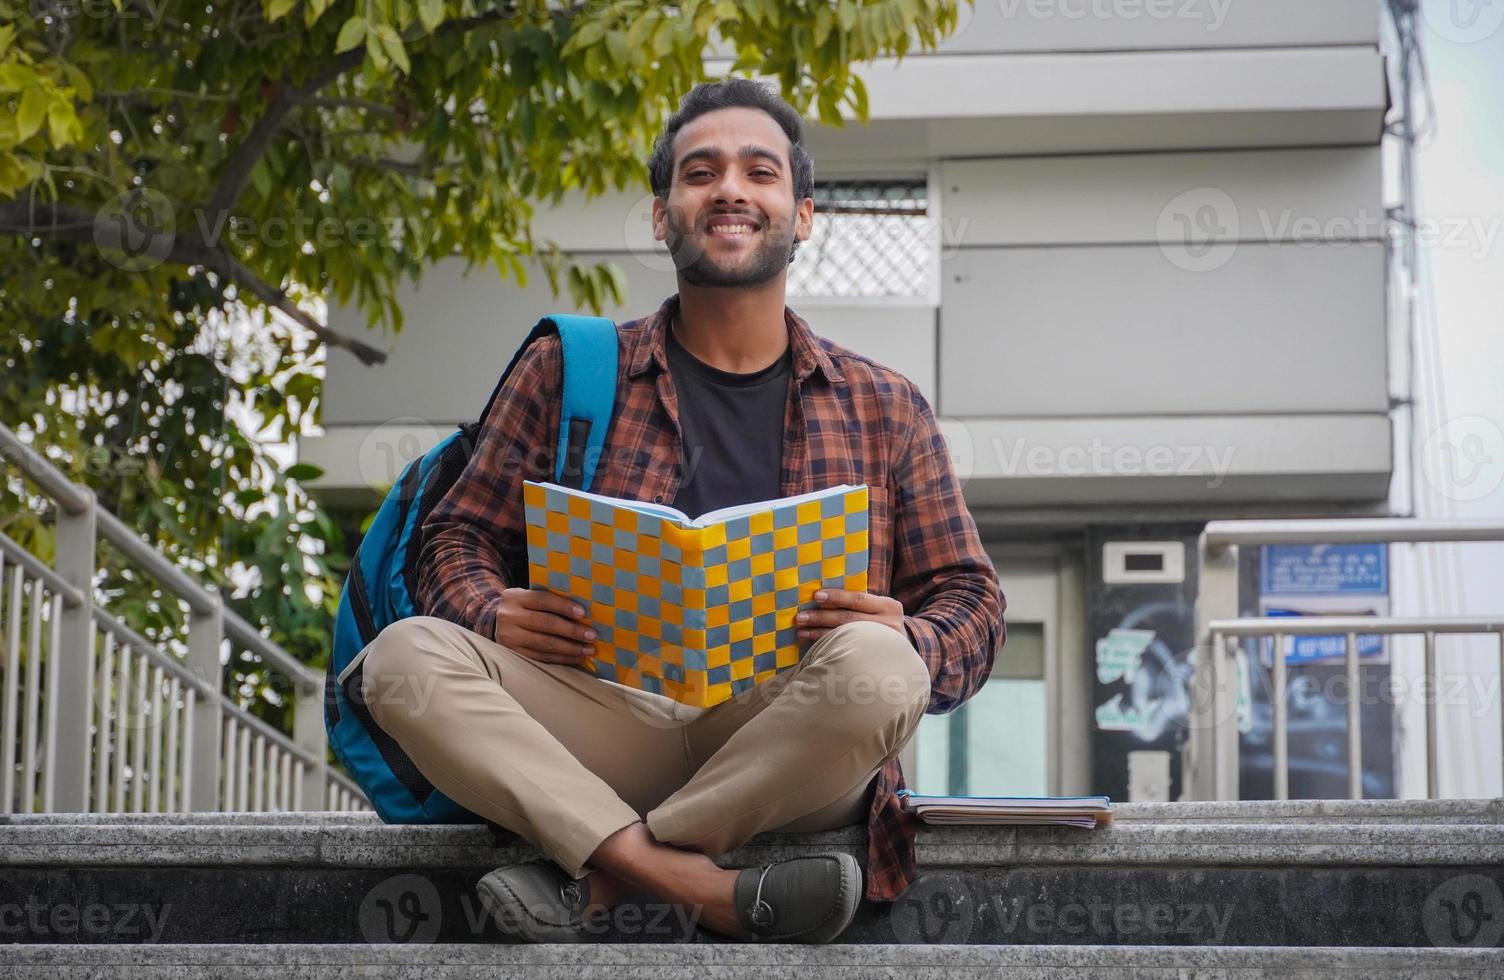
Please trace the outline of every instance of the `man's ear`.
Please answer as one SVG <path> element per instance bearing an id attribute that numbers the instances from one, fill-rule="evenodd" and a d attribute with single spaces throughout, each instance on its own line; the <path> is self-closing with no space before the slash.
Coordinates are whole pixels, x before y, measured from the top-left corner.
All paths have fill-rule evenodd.
<path id="1" fill-rule="evenodd" d="M 657 241 L 665 241 L 667 232 L 667 208 L 663 198 L 655 193 L 652 198 L 651 220 L 653 237 Z"/>
<path id="2" fill-rule="evenodd" d="M 807 241 L 812 233 L 814 210 L 814 200 L 807 197 L 800 201 L 796 209 L 795 234 L 798 241 Z"/>

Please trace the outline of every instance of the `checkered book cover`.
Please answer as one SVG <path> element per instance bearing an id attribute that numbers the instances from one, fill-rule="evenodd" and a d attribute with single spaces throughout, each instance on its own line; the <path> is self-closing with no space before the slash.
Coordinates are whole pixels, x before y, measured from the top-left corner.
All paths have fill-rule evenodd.
<path id="1" fill-rule="evenodd" d="M 673 518 L 646 513 L 548 483 L 524 482 L 530 585 L 573 598 L 588 610 L 585 618 L 596 631 L 595 652 L 584 665 L 602 679 L 665 696 L 690 707 L 709 708 L 797 663 L 801 651 L 793 619 L 800 609 L 813 607 L 813 593 L 822 587 L 866 591 L 868 563 L 868 487 L 832 488 L 831 494 L 798 502 L 768 501 L 766 508 L 700 527 L 685 526 Z"/>

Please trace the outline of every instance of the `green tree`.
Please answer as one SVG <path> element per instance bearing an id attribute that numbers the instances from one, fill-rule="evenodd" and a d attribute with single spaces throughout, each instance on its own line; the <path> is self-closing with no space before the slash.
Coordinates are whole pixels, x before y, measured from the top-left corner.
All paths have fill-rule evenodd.
<path id="1" fill-rule="evenodd" d="M 362 309 L 370 329 L 401 330 L 396 287 L 441 257 L 458 256 L 522 283 L 538 268 L 579 307 L 621 299 L 622 273 L 612 265 L 584 266 L 530 230 L 534 203 L 646 184 L 643 162 L 664 117 L 706 72 L 707 46 L 736 54 L 731 73 L 777 77 L 785 98 L 828 123 L 867 116 L 866 93 L 851 64 L 933 45 L 955 26 L 955 0 L 588 0 L 576 4 L 538 0 L 0 0 L 0 415 L 184 567 L 217 582 L 236 609 L 297 655 L 316 665 L 324 655 L 347 549 L 333 523 L 298 485 L 314 468 L 281 466 L 270 448 L 317 424 L 324 351 L 335 344 L 369 364 L 383 357 L 370 343 L 326 328 L 324 301 Z M 116 561 L 98 583 L 117 615 L 156 640 L 180 635 L 183 613 Z M 14 478 L 0 489 L 0 528 L 45 556 L 50 548 L 46 518 Z M 254 665 L 237 661 L 230 682 L 265 715 L 281 711 Z"/>

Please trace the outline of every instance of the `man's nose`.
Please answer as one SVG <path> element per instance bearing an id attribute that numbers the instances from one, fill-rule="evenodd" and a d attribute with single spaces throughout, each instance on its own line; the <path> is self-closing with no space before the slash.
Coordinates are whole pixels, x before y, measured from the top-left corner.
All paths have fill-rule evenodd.
<path id="1" fill-rule="evenodd" d="M 729 169 L 722 174 L 715 188 L 715 199 L 717 203 L 737 201 L 746 201 L 745 177 L 737 171 Z"/>

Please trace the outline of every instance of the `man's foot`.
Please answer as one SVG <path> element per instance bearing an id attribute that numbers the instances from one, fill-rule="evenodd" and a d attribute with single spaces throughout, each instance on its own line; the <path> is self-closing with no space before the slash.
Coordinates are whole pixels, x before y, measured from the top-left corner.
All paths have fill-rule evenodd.
<path id="1" fill-rule="evenodd" d="M 476 886 L 481 901 L 503 933 L 534 943 L 567 943 L 584 941 L 592 904 L 590 875 L 583 879 L 573 879 L 552 862 L 544 860 L 502 867 L 483 876 Z"/>
<path id="2" fill-rule="evenodd" d="M 862 895 L 862 874 L 857 859 L 846 853 L 830 853 L 780 862 L 765 867 L 744 869 L 737 877 L 734 892 L 736 911 L 740 927 L 753 937 L 767 941 L 821 944 L 831 942 L 845 930 L 854 916 Z"/>

